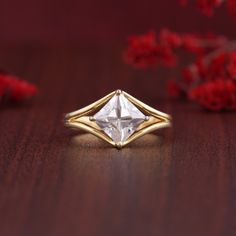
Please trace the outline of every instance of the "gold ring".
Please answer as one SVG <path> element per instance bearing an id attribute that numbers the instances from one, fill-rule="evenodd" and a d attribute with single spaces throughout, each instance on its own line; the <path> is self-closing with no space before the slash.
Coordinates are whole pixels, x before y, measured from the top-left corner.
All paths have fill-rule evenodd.
<path id="1" fill-rule="evenodd" d="M 116 90 L 97 101 L 79 110 L 69 113 L 65 117 L 65 125 L 71 128 L 80 129 L 84 130 L 106 141 L 117 148 L 121 148 L 140 137 L 155 130 L 171 126 L 171 117 L 167 114 L 159 111 L 147 105 L 125 92 L 120 90 Z"/>

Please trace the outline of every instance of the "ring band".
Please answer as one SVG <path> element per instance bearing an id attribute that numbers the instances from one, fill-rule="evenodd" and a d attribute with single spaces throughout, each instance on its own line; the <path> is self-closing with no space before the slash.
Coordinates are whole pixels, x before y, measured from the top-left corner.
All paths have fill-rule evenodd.
<path id="1" fill-rule="evenodd" d="M 65 124 L 67 127 L 84 130 L 106 141 L 117 148 L 121 148 L 140 137 L 155 130 L 171 126 L 171 117 L 167 114 L 159 111 L 147 105 L 125 92 L 120 90 L 116 90 L 92 104 L 73 112 L 69 113 L 65 116 Z"/>

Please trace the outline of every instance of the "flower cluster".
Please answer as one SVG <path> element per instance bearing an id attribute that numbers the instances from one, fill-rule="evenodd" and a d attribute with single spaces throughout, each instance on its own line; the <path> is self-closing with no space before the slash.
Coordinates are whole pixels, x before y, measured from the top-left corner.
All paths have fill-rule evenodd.
<path id="1" fill-rule="evenodd" d="M 154 67 L 158 65 L 171 66 L 175 66 L 178 61 L 178 58 L 174 50 L 181 47 L 188 51 L 200 55 L 207 53 L 211 50 L 216 49 L 226 44 L 227 40 L 224 36 L 217 36 L 210 34 L 202 36 L 195 34 L 184 34 L 180 35 L 167 29 L 162 29 L 158 36 L 152 31 L 146 34 L 137 36 L 130 36 L 128 39 L 128 47 L 124 54 L 124 60 L 126 63 L 138 68 L 143 68 Z"/>
<path id="2" fill-rule="evenodd" d="M 225 4 L 227 8 L 230 15 L 236 20 L 236 0 L 195 0 L 197 6 L 199 10 L 203 13 L 208 16 L 212 16 L 216 8 L 224 4 Z M 180 4 L 184 6 L 188 5 L 190 1 L 191 2 L 193 1 L 186 0 L 179 0 Z"/>
<path id="3" fill-rule="evenodd" d="M 176 58 L 171 49 L 178 43 L 178 38 L 175 38 L 174 35 L 167 38 L 165 38 L 166 36 L 162 34 L 163 38 L 160 40 L 164 43 L 157 43 L 156 35 L 154 32 L 150 32 L 145 35 L 138 36 L 133 36 L 129 37 L 128 42 L 129 42 L 129 46 L 127 50 L 124 54 L 124 59 L 127 64 L 130 64 L 138 68 L 143 68 L 154 67 L 159 64 L 162 64 L 168 66 L 174 65 L 176 62 Z"/>
<path id="4" fill-rule="evenodd" d="M 36 94 L 37 90 L 36 86 L 25 81 L 17 77 L 6 73 L 2 71 L 0 73 L 0 98 L 4 98 L 5 97 L 12 101 L 17 102 L 21 102 L 31 97 Z"/>
<path id="5" fill-rule="evenodd" d="M 231 80 L 227 80 L 224 78 L 219 78 L 214 81 L 210 81 L 202 84 L 199 86 L 191 90 L 189 94 L 190 99 L 198 101 L 202 106 L 208 109 L 213 111 L 230 110 L 236 110 L 236 83 L 235 83 Z"/>
<path id="6" fill-rule="evenodd" d="M 140 36 L 131 36 L 128 40 L 128 46 L 123 55 L 126 63 L 138 68 L 145 68 L 163 66 L 172 66 L 176 65 L 179 59 L 177 53 L 179 49 L 183 49 L 195 55 L 195 59 L 193 63 L 183 68 L 182 75 L 179 79 L 167 81 L 167 92 L 172 97 L 178 97 L 184 95 L 185 97 L 197 102 L 207 109 L 215 111 L 228 110 L 236 110 L 236 42 L 227 40 L 225 37 L 210 34 L 206 35 L 190 34 L 178 34 L 167 29 L 163 29 L 157 36 L 153 31 Z"/>

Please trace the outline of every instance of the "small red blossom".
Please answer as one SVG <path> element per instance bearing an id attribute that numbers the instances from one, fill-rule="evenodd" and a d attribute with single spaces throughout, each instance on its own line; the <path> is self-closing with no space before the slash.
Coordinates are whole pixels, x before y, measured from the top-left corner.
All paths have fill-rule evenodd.
<path id="1" fill-rule="evenodd" d="M 132 36 L 128 38 L 128 44 L 129 46 L 126 52 L 124 52 L 124 59 L 126 63 L 138 68 L 144 68 L 151 67 L 157 64 L 158 62 L 157 52 L 156 37 L 154 32 L 150 32 L 146 34 L 138 36 Z"/>
<path id="2" fill-rule="evenodd" d="M 223 36 L 217 36 L 211 33 L 209 33 L 205 35 L 189 34 L 183 34 L 182 36 L 182 40 L 183 48 L 188 51 L 194 53 L 194 54 L 203 55 L 210 50 L 216 49 L 221 47 L 225 45 L 229 41 Z"/>
<path id="3" fill-rule="evenodd" d="M 171 48 L 167 46 L 160 45 L 156 47 L 158 48 L 157 49 L 159 60 L 159 64 L 160 64 L 170 67 L 175 66 L 177 63 L 178 59 L 177 57 L 171 49 Z"/>
<path id="4" fill-rule="evenodd" d="M 231 80 L 229 80 L 225 78 L 221 78 L 213 81 L 207 82 L 206 82 L 191 90 L 190 90 L 189 94 L 189 98 L 195 101 L 201 105 L 205 108 L 209 110 L 216 111 L 231 110 L 235 110 L 236 108 L 236 84 Z"/>
<path id="5" fill-rule="evenodd" d="M 225 67 L 228 54 L 224 52 L 223 52 L 221 53 L 220 53 L 214 57 L 212 59 L 209 64 L 205 74 L 205 77 L 210 79 L 214 79 L 216 77 L 224 76 L 225 74 Z"/>
<path id="6" fill-rule="evenodd" d="M 23 80 L 20 80 L 14 77 L 10 77 L 12 78 L 9 78 L 9 89 L 11 93 L 11 96 L 12 100 L 18 101 L 22 101 L 31 97 L 36 94 L 37 90 L 36 86 L 33 85 Z"/>
<path id="7" fill-rule="evenodd" d="M 207 76 L 207 69 L 208 69 L 206 64 L 204 60 L 204 57 L 199 57 L 195 62 L 194 64 L 197 68 L 196 75 L 202 78 L 208 77 Z"/>
<path id="8" fill-rule="evenodd" d="M 199 54 L 203 54 L 205 52 L 205 48 L 200 44 L 199 40 L 195 35 L 191 34 L 185 34 L 183 37 L 183 46 L 187 51 Z"/>
<path id="9" fill-rule="evenodd" d="M 180 46 L 181 46 L 182 42 L 182 39 L 180 35 L 179 35 L 175 32 L 173 32 L 168 29 L 162 29 L 160 33 L 160 39 L 161 43 L 169 46 L 172 48 L 176 48 Z"/>
<path id="10" fill-rule="evenodd" d="M 0 97 L 2 97 L 5 95 L 10 98 L 10 100 L 18 102 L 20 102 L 29 98 L 36 94 L 37 90 L 36 86 L 25 81 L 15 76 L 4 73 L 0 74 Z"/>
<path id="11" fill-rule="evenodd" d="M 197 68 L 194 64 L 193 66 L 187 67 L 185 67 L 182 71 L 182 75 L 184 84 L 187 86 L 191 86 L 193 83 L 194 82 L 196 81 L 197 77 L 197 71 L 196 73 Z"/>

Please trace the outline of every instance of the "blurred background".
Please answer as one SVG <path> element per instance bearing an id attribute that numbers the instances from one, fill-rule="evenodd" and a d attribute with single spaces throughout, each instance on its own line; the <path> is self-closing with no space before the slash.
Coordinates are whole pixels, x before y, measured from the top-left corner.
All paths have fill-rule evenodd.
<path id="1" fill-rule="evenodd" d="M 192 7 L 182 8 L 179 4 L 177 0 L 150 0 L 146 1 L 140 0 L 122 0 L 118 1 L 106 0 L 88 0 L 84 1 L 72 0 L 0 0 L 0 42 L 23 42 L 56 43 L 87 42 L 105 43 L 114 42 L 123 42 L 129 34 L 143 33 L 151 29 L 158 30 L 164 26 L 174 30 L 182 32 L 187 31 L 197 31 L 206 32 L 211 31 L 232 37 L 236 37 L 235 23 L 227 13 L 225 7 L 220 7 L 213 18 L 208 18 L 201 14 L 197 9 Z"/>
<path id="2" fill-rule="evenodd" d="M 206 17 L 194 7 L 181 7 L 177 0 L 28 0 L 0 0 L 0 67 L 33 83 L 40 89 L 31 106 L 9 107 L 1 110 L 0 125 L 0 229 L 0 236 L 16 236 L 79 235 L 83 236 L 98 235 L 123 235 L 204 236 L 235 235 L 236 210 L 235 145 L 235 113 L 218 114 L 205 112 L 191 103 L 166 99 L 165 80 L 178 76 L 179 67 L 172 70 L 159 68 L 155 71 L 136 70 L 125 64 L 120 57 L 128 35 L 145 33 L 150 30 L 158 31 L 164 27 L 181 32 L 212 32 L 236 39 L 236 24 L 227 12 L 226 7 L 220 7 L 212 18 Z M 160 139 L 136 149 L 128 148 L 123 153 L 113 149 L 96 148 L 85 140 L 78 146 L 71 142 L 74 133 L 62 126 L 61 115 L 87 105 L 118 88 L 122 89 L 150 105 L 173 116 L 173 129 L 166 129 Z M 191 62 L 185 56 L 184 61 Z"/>

